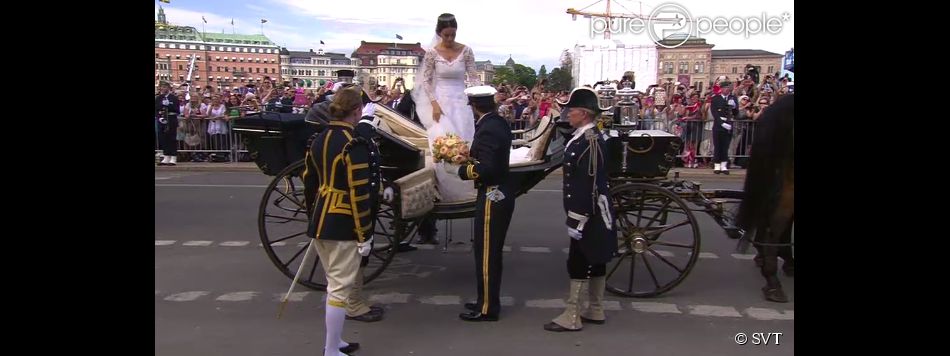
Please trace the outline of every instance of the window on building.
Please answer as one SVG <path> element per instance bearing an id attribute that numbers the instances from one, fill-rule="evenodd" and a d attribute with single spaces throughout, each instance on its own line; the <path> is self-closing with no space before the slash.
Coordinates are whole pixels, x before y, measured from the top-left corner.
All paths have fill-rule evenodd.
<path id="1" fill-rule="evenodd" d="M 678 74 L 687 74 L 688 72 L 688 63 L 686 62 L 681 62 L 680 61 L 679 66 Z"/>
<path id="2" fill-rule="evenodd" d="M 323 70 L 319 70 L 318 72 L 318 76 L 325 76 L 325 71 Z"/>
<path id="3" fill-rule="evenodd" d="M 664 62 L 664 74 L 673 74 L 673 62 Z"/>
<path id="4" fill-rule="evenodd" d="M 229 68 L 228 67 L 224 67 L 224 72 L 229 72 Z"/>
<path id="5" fill-rule="evenodd" d="M 195 45 L 189 45 L 189 49 L 193 50 L 197 49 L 197 46 Z"/>
<path id="6" fill-rule="evenodd" d="M 178 66 L 178 70 L 183 70 L 183 65 L 179 64 Z"/>
<path id="7" fill-rule="evenodd" d="M 182 75 L 179 76 L 179 81 L 184 81 L 184 76 Z"/>
<path id="8" fill-rule="evenodd" d="M 156 60 L 157 59 L 159 58 L 159 54 L 157 52 L 155 55 Z"/>
<path id="9" fill-rule="evenodd" d="M 774 66 L 769 66 L 768 68 L 768 72 L 766 73 L 771 74 L 773 73 Z"/>
<path id="10" fill-rule="evenodd" d="M 260 67 L 256 68 L 256 73 L 260 73 L 260 68 L 258 68 Z"/>
<path id="11" fill-rule="evenodd" d="M 271 68 L 271 73 L 274 74 L 275 74 L 276 70 L 277 69 Z"/>
<path id="12" fill-rule="evenodd" d="M 733 74 L 737 74 L 737 72 L 738 68 L 734 66 L 733 68 L 732 66 L 732 72 Z"/>

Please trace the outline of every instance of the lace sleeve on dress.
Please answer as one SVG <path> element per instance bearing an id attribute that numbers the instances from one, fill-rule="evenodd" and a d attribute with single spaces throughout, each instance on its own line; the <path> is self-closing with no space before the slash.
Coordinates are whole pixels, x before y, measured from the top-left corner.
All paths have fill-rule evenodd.
<path id="1" fill-rule="evenodd" d="M 463 59 L 465 64 L 467 77 L 466 84 L 468 86 L 478 86 L 483 85 L 476 69 L 475 62 L 475 57 L 470 47 L 466 46 L 463 51 Z"/>
<path id="2" fill-rule="evenodd" d="M 422 81 L 424 90 L 428 96 L 429 100 L 435 100 L 433 89 L 433 80 L 435 68 L 435 54 L 433 53 L 434 49 L 429 49 L 426 53 L 423 60 L 423 76 Z"/>

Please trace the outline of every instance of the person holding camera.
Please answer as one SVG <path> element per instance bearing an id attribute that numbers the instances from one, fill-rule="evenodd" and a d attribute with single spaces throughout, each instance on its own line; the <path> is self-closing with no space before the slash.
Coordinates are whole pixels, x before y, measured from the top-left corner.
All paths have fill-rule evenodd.
<path id="1" fill-rule="evenodd" d="M 372 249 L 375 216 L 369 198 L 373 189 L 379 189 L 371 185 L 372 175 L 370 152 L 374 152 L 374 143 L 357 135 L 353 128 L 361 118 L 364 108 L 360 88 L 352 87 L 337 92 L 329 109 L 332 118 L 326 129 L 312 138 L 305 156 L 306 165 L 303 175 L 305 199 L 309 211 L 315 212 L 309 221 L 307 236 L 314 239 L 311 244 L 318 254 L 327 279 L 327 293 L 325 315 L 326 332 L 324 356 L 339 356 L 355 351 L 360 345 L 342 341 L 342 333 L 347 311 L 347 304 L 356 283 L 362 258 L 368 256 Z"/>

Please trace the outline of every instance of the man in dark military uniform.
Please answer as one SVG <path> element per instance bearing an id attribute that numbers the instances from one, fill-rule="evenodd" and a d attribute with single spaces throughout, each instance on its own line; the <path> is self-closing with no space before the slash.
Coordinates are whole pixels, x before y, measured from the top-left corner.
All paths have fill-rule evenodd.
<path id="1" fill-rule="evenodd" d="M 720 82 L 721 94 L 713 97 L 711 107 L 712 114 L 714 118 L 713 135 L 714 157 L 714 174 L 729 174 L 728 167 L 728 151 L 732 137 L 732 129 L 733 119 L 738 113 L 738 103 L 736 98 L 731 93 L 733 85 L 729 82 Z"/>
<path id="2" fill-rule="evenodd" d="M 315 240 L 311 242 L 319 256 L 327 277 L 326 330 L 325 355 L 336 354 L 335 349 L 348 353 L 358 348 L 358 344 L 350 344 L 342 340 L 342 331 L 347 309 L 359 273 L 361 258 L 369 255 L 372 249 L 375 216 L 371 207 L 374 187 L 370 158 L 374 153 L 371 142 L 354 133 L 354 126 L 361 117 L 363 107 L 358 87 L 340 91 L 330 108 L 331 120 L 325 130 L 314 137 L 306 153 L 303 177 L 305 198 L 308 206 L 309 220 L 307 235 Z"/>
<path id="3" fill-rule="evenodd" d="M 165 81 L 160 81 L 160 94 L 155 97 L 155 118 L 158 123 L 158 135 L 159 147 L 163 152 L 163 160 L 157 165 L 176 165 L 177 161 L 177 143 L 176 139 L 178 124 L 178 116 L 180 113 L 180 105 L 179 100 L 175 94 L 171 91 L 171 85 Z"/>
<path id="4" fill-rule="evenodd" d="M 558 102 L 562 106 L 568 108 L 567 119 L 575 131 L 565 147 L 563 171 L 563 200 L 567 218 L 566 222 L 568 234 L 571 238 L 567 266 L 570 282 L 569 296 L 566 311 L 543 326 L 546 331 L 578 331 L 582 329 L 582 321 L 598 324 L 604 323 L 603 298 L 605 287 L 606 264 L 617 251 L 617 239 L 613 227 L 613 211 L 609 198 L 606 170 L 606 144 L 595 123 L 602 112 L 610 109 L 600 107 L 598 94 L 589 88 L 578 88 L 573 90 L 567 102 Z M 583 310 L 580 300 L 585 293 L 589 299 L 589 306 Z"/>
<path id="5" fill-rule="evenodd" d="M 500 313 L 500 289 L 502 270 L 502 255 L 505 238 L 515 203 L 515 187 L 510 186 L 508 181 L 510 147 L 513 138 L 508 122 L 496 113 L 496 105 L 494 101 L 495 89 L 487 85 L 465 89 L 476 118 L 474 138 L 470 150 L 473 162 L 460 165 L 444 163 L 445 170 L 465 180 L 473 180 L 477 191 L 474 246 L 478 294 L 476 303 L 466 303 L 465 307 L 471 311 L 459 315 L 462 320 L 471 321 L 497 321 Z"/>

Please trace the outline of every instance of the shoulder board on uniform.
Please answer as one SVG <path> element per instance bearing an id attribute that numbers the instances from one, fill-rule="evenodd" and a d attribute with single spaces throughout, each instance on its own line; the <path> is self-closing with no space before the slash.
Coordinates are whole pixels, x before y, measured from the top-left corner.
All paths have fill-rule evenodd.
<path id="1" fill-rule="evenodd" d="M 348 154 L 350 149 L 355 146 L 358 145 L 368 145 L 369 141 L 365 138 L 360 136 L 355 136 L 344 146 L 343 151 L 344 154 Z"/>
<path id="2" fill-rule="evenodd" d="M 597 136 L 597 135 L 595 132 L 594 128 L 590 128 L 584 132 L 585 138 L 585 139 L 590 140 L 596 140 Z"/>

